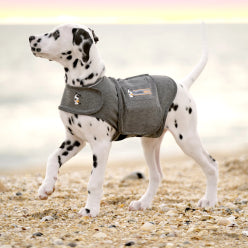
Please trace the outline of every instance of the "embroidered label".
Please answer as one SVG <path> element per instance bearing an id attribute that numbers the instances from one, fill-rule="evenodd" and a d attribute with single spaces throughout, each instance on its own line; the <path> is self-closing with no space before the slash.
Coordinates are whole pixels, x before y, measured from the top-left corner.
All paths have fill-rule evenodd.
<path id="1" fill-rule="evenodd" d="M 150 88 L 146 88 L 144 89 L 140 89 L 132 90 L 128 89 L 129 98 L 130 97 L 140 96 L 147 95 L 152 95 L 151 89 Z"/>
<path id="2" fill-rule="evenodd" d="M 74 104 L 77 105 L 81 104 L 80 101 L 80 99 L 79 99 L 81 95 L 77 93 L 74 95 Z"/>

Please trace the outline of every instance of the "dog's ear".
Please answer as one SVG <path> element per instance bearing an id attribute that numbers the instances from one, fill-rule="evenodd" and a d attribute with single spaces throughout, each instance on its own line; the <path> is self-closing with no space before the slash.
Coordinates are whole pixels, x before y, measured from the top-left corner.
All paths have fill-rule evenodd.
<path id="1" fill-rule="evenodd" d="M 81 28 L 74 28 L 72 29 L 73 39 L 73 45 L 75 45 L 79 46 L 83 54 L 82 53 L 82 58 L 83 62 L 87 62 L 89 59 L 89 55 L 90 49 L 93 43 L 93 41 L 91 37 L 88 32 Z"/>
<path id="2" fill-rule="evenodd" d="M 99 40 L 99 39 L 96 35 L 94 31 L 95 30 L 93 30 L 89 28 L 90 31 L 92 32 L 93 38 L 96 44 L 98 42 Z"/>

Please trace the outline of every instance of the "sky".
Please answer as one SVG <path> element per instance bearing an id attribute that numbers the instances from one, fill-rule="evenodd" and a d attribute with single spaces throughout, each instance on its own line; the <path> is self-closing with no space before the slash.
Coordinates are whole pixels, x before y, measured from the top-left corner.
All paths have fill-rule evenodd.
<path id="1" fill-rule="evenodd" d="M 96 0 L 9 0 L 0 0 L 0 24 L 26 24 L 49 23 L 74 22 L 77 21 L 96 24 L 105 23 L 117 24 L 124 23 L 155 23 L 178 22 L 192 22 L 202 20 L 216 22 L 248 22 L 248 0 L 159 0 Z"/>

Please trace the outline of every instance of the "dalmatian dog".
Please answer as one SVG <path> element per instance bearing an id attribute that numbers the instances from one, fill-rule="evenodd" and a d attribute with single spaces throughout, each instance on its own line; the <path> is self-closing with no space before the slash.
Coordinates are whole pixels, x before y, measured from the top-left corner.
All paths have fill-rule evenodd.
<path id="1" fill-rule="evenodd" d="M 186 155 L 190 156 L 202 169 L 206 177 L 207 184 L 205 193 L 198 203 L 198 207 L 214 207 L 217 201 L 218 164 L 208 153 L 203 147 L 197 131 L 197 113 L 195 103 L 189 91 L 190 87 L 200 74 L 204 68 L 207 62 L 207 49 L 205 48 L 199 62 L 188 76 L 180 82 L 177 82 L 177 92 L 172 105 L 166 119 L 163 134 L 157 138 L 153 138 L 141 137 L 142 144 L 146 161 L 149 168 L 149 185 L 145 193 L 139 200 L 131 202 L 128 210 L 144 210 L 151 207 L 152 202 L 163 177 L 159 159 L 160 151 L 160 145 L 164 136 L 167 131 L 171 132 L 174 137 L 176 142 Z M 86 204 L 79 212 L 79 216 L 87 216 L 94 217 L 98 215 L 100 210 L 100 202 L 103 192 L 104 173 L 115 129 L 107 123 L 97 118 L 85 115 L 71 114 L 60 110 L 60 115 L 65 128 L 66 133 L 64 142 L 48 158 L 45 178 L 38 191 L 39 198 L 44 200 L 55 191 L 55 185 L 60 167 L 71 158 L 77 154 L 88 142 L 93 152 L 93 167 L 88 185 L 88 196 Z M 62 25 L 57 27 L 49 33 L 29 37 L 30 46 L 32 51 L 35 56 L 58 62 L 64 67 L 65 73 L 65 83 L 73 87 L 90 86 L 105 75 L 105 67 L 96 45 L 98 39 L 93 30 L 85 26 L 69 24 L 71 25 Z M 74 103 L 79 104 L 78 96 L 75 96 Z"/>

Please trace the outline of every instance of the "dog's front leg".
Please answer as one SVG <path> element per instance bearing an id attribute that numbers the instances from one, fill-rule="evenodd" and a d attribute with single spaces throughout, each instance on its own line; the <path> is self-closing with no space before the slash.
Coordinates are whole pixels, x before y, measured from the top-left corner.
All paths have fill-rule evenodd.
<path id="1" fill-rule="evenodd" d="M 109 153 L 111 146 L 111 142 L 109 141 L 104 141 L 102 142 L 93 142 L 90 144 L 92 149 L 93 155 L 93 167 L 88 185 L 88 195 L 87 202 L 85 208 L 82 208 L 79 213 L 80 216 L 88 216 L 93 217 L 97 216 L 100 210 L 100 201 L 102 196 L 103 190 L 103 186 L 105 169 L 108 158 Z"/>
<path id="2" fill-rule="evenodd" d="M 72 136 L 73 135 L 67 135 L 67 139 L 62 143 L 60 147 L 53 152 L 48 158 L 47 164 L 46 175 L 44 180 L 42 184 L 39 189 L 38 194 L 40 199 L 45 200 L 54 192 L 55 188 L 55 184 L 57 179 L 59 168 L 67 161 L 75 155 L 85 146 L 85 142 L 80 140 L 80 141 Z"/>

